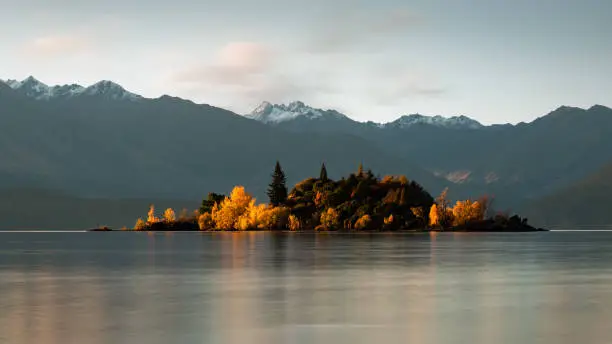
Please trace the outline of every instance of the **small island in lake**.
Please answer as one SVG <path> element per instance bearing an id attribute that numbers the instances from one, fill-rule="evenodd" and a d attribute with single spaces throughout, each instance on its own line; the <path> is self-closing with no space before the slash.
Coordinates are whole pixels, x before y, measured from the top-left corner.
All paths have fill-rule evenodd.
<path id="1" fill-rule="evenodd" d="M 491 201 L 486 196 L 476 200 L 457 201 L 452 205 L 445 190 L 435 199 L 417 183 L 403 176 L 376 177 L 370 170 L 365 171 L 360 164 L 358 171 L 335 181 L 328 177 L 326 168 L 323 164 L 318 178 L 308 178 L 298 183 L 289 191 L 286 186 L 286 179 L 281 164 L 277 162 L 267 193 L 270 202 L 261 205 L 241 186 L 234 187 L 229 196 L 212 193 L 203 201 L 200 209 L 191 214 L 184 210 L 178 217 L 173 209 L 166 209 L 161 217 L 156 217 L 155 208 L 152 204 L 146 219 L 138 219 L 133 230 L 138 231 L 237 231 L 260 230 L 317 231 L 445 231 L 468 232 L 522 232 L 543 230 L 528 225 L 526 219 L 502 214 L 489 215 Z"/>

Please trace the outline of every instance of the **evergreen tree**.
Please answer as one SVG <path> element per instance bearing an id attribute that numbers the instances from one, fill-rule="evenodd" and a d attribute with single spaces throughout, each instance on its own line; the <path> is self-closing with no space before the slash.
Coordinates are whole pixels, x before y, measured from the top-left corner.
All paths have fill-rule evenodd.
<path id="1" fill-rule="evenodd" d="M 326 182 L 328 181 L 328 177 L 326 168 L 325 163 L 323 163 L 321 168 L 320 175 L 320 180 L 324 182 Z"/>
<path id="2" fill-rule="evenodd" d="M 272 181 L 269 185 L 268 189 L 267 194 L 270 200 L 270 204 L 274 206 L 278 206 L 283 204 L 286 202 L 288 193 L 286 185 L 286 178 L 284 172 L 283 172 L 279 162 L 277 161 L 274 173 L 272 175 Z"/>

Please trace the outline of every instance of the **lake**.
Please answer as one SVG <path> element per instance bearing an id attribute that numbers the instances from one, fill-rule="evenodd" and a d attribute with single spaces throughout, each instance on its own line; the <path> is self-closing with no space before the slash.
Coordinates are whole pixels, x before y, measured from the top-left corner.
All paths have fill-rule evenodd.
<path id="1" fill-rule="evenodd" d="M 363 234 L 183 233 L 124 233 L 0 232 L 0 342 L 33 344 L 102 343 L 254 343 L 258 344 L 293 343 L 522 343 L 612 343 L 612 232 L 568 232 L 500 234 Z"/>

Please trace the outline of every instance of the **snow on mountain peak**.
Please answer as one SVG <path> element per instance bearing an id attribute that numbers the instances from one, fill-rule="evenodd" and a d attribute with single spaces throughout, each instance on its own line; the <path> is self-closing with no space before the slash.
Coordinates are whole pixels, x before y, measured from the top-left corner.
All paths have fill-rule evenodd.
<path id="1" fill-rule="evenodd" d="M 296 119 L 300 117 L 310 119 L 337 118 L 345 118 L 347 117 L 333 110 L 326 110 L 316 109 L 307 105 L 301 101 L 294 101 L 287 104 L 275 104 L 265 101 L 249 114 L 246 117 L 265 123 L 271 124 L 276 124 Z"/>
<path id="2" fill-rule="evenodd" d="M 390 127 L 407 128 L 416 125 L 428 125 L 447 128 L 458 129 L 477 129 L 482 127 L 483 125 L 477 121 L 465 116 L 461 116 L 443 117 L 438 115 L 434 116 L 426 116 L 418 114 L 411 115 L 405 115 L 392 122 L 384 124 L 383 127 Z"/>
<path id="3" fill-rule="evenodd" d="M 139 99 L 142 97 L 135 94 L 127 91 L 121 86 L 111 81 L 104 80 L 95 84 L 84 89 L 81 93 L 85 95 L 101 95 L 113 99 L 123 99 L 134 100 Z"/>
<path id="4" fill-rule="evenodd" d="M 135 94 L 129 92 L 119 85 L 110 81 L 101 81 L 87 88 L 77 84 L 49 86 L 30 76 L 22 81 L 12 80 L 8 80 L 4 81 L 5 84 L 27 96 L 39 100 L 46 100 L 76 96 L 81 95 L 101 95 L 113 99 L 121 99 L 134 100 L 142 98 Z"/>

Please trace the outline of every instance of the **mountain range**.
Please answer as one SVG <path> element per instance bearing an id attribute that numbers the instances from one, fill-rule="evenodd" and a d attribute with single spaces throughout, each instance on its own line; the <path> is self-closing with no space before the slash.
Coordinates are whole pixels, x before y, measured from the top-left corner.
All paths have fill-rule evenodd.
<path id="1" fill-rule="evenodd" d="M 416 114 L 403 116 L 389 123 L 359 122 L 337 111 L 317 109 L 297 101 L 286 105 L 264 102 L 251 113 L 241 115 L 219 108 L 169 96 L 152 99 L 141 97 L 110 81 L 102 81 L 88 87 L 77 85 L 49 86 L 31 77 L 25 80 L 0 82 L 0 127 L 4 130 L 0 140 L 0 188 L 7 192 L 20 188 L 47 190 L 78 199 L 98 200 L 141 199 L 181 199 L 183 204 L 195 204 L 209 192 L 228 192 L 234 184 L 243 184 L 259 198 L 263 198 L 274 162 L 280 160 L 289 178 L 288 184 L 318 173 L 320 163 L 325 162 L 332 177 L 354 171 L 360 162 L 380 174 L 405 174 L 435 194 L 448 186 L 452 197 L 476 197 L 482 194 L 494 195 L 496 209 L 519 209 L 526 204 L 539 205 L 538 201 L 572 186 L 612 162 L 612 109 L 599 105 L 586 109 L 562 107 L 529 123 L 486 126 L 466 116 L 441 117 Z M 132 225 L 120 222 L 127 214 L 108 214 L 110 225 Z M 550 222 L 541 212 L 534 211 L 535 220 Z M 577 218 L 564 223 L 577 223 L 585 220 Z M 56 216 L 70 218 L 64 210 Z M 83 218 L 77 225 L 85 225 Z M 30 225 L 44 226 L 43 222 Z"/>

